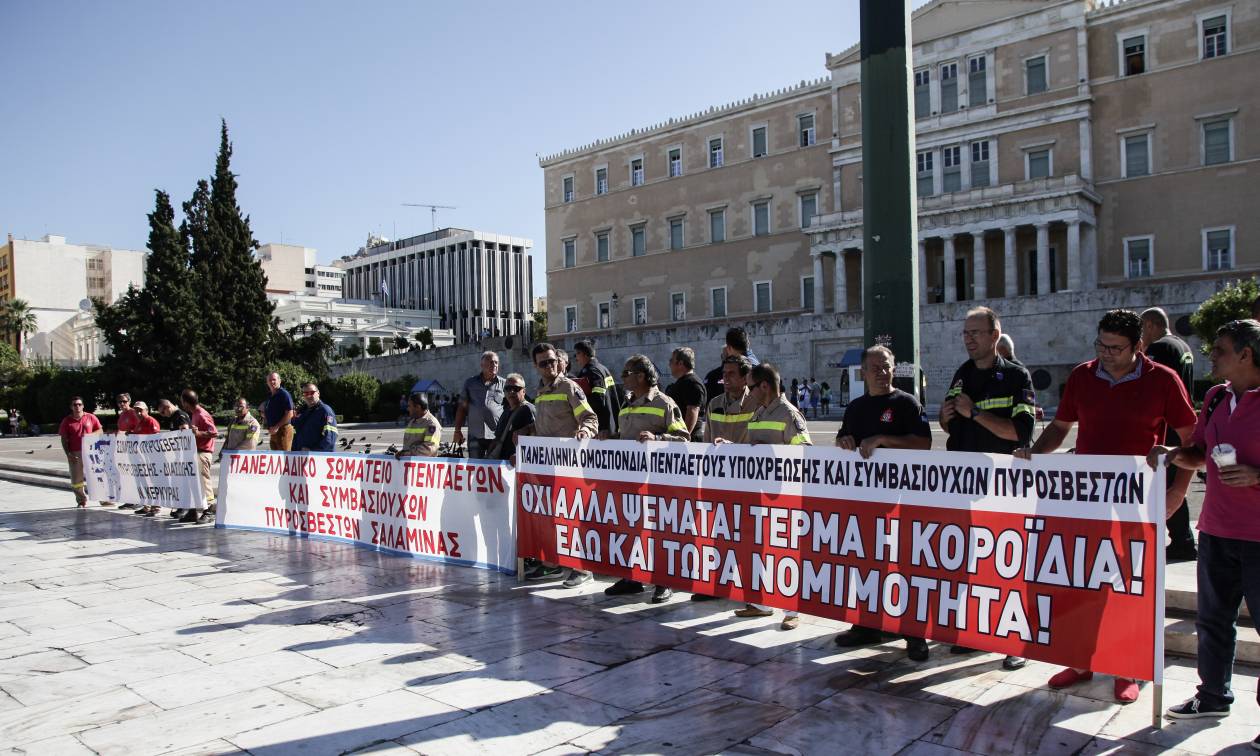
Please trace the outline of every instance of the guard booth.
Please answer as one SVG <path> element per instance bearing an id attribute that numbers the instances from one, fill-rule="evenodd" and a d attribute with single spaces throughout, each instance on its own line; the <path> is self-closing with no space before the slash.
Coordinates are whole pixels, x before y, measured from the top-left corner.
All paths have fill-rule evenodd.
<path id="1" fill-rule="evenodd" d="M 846 406 L 854 399 L 861 396 L 865 393 L 864 384 L 860 371 L 863 348 L 849 348 L 844 353 L 839 362 L 828 363 L 828 367 L 838 368 L 840 372 L 840 383 L 837 393 L 837 400 L 840 406 Z"/>

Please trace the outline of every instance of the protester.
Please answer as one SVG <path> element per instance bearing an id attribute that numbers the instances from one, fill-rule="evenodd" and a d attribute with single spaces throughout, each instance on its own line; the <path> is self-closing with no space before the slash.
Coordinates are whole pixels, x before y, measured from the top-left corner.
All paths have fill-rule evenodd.
<path id="1" fill-rule="evenodd" d="M 167 422 L 166 431 L 177 431 L 191 429 L 191 422 L 187 413 L 176 407 L 170 400 L 162 399 L 157 403 L 157 411 Z M 156 506 L 142 506 L 136 509 L 135 514 L 142 516 L 156 516 L 161 509 Z M 191 510 L 176 508 L 171 511 L 171 517 L 177 519 L 182 517 Z"/>
<path id="2" fill-rule="evenodd" d="M 264 414 L 264 419 L 268 428 L 270 450 L 289 451 L 293 448 L 294 429 L 292 423 L 295 413 L 295 404 L 292 396 L 281 384 L 281 376 L 276 372 L 270 372 L 265 379 L 269 392 Z"/>
<path id="3" fill-rule="evenodd" d="M 240 396 L 236 401 L 234 408 L 235 416 L 229 427 L 221 451 L 238 450 L 255 450 L 261 439 L 261 424 L 251 415 L 248 400 Z"/>
<path id="4" fill-rule="evenodd" d="M 860 370 L 866 392 L 848 405 L 836 439 L 836 447 L 850 451 L 857 451 L 864 458 L 870 458 L 877 448 L 927 450 L 931 448 L 931 430 L 922 406 L 914 396 L 892 386 L 895 362 L 894 353 L 885 346 L 878 345 L 866 349 L 862 354 Z M 887 636 L 882 630 L 856 625 L 836 637 L 835 643 L 843 648 L 882 643 Z M 908 658 L 917 661 L 926 661 L 930 654 L 926 639 L 906 636 Z"/>
<path id="5" fill-rule="evenodd" d="M 540 378 L 540 387 L 535 406 L 535 422 L 521 430 L 520 435 L 535 435 L 544 437 L 592 439 L 599 431 L 598 420 L 579 386 L 564 374 L 556 348 L 550 343 L 542 342 L 534 345 L 531 354 Z M 529 580 L 542 580 L 558 575 L 562 570 L 556 565 L 541 562 L 524 576 Z M 563 583 L 565 587 L 577 587 L 594 579 L 591 572 L 574 568 L 570 570 Z"/>
<path id="6" fill-rule="evenodd" d="M 441 441 L 442 428 L 438 420 L 429 410 L 428 396 L 422 392 L 413 392 L 408 399 L 408 422 L 404 431 L 404 441 L 402 449 L 395 454 L 397 458 L 413 456 L 435 456 Z"/>
<path id="7" fill-rule="evenodd" d="M 707 396 L 704 384 L 695 373 L 695 351 L 688 347 L 673 349 L 669 362 L 669 369 L 674 381 L 665 391 L 666 395 L 676 403 L 682 415 L 683 422 L 687 429 L 687 440 L 703 441 L 703 411 L 707 403 Z"/>
<path id="8" fill-rule="evenodd" d="M 147 404 L 142 401 L 136 401 L 133 406 L 137 416 L 137 421 L 134 430 L 131 432 L 136 435 L 150 435 L 159 433 L 161 429 L 157 420 L 151 415 Z"/>
<path id="9" fill-rule="evenodd" d="M 1238 612 L 1244 597 L 1252 617 L 1260 617 L 1260 378 L 1260 321 L 1235 320 L 1219 328 L 1210 356 L 1213 377 L 1225 382 L 1209 389 L 1189 442 L 1171 449 L 1163 446 L 1153 448 L 1148 458 L 1153 467 L 1162 454 L 1169 464 L 1189 471 L 1207 467 L 1207 490 L 1198 522 L 1199 542 L 1197 573 L 1197 655 L 1200 684 L 1194 697 L 1167 710 L 1166 716 L 1173 719 L 1227 716 L 1234 699 L 1231 683 Z M 1260 735 L 1252 741 L 1252 747 L 1260 751 Z"/>
<path id="10" fill-rule="evenodd" d="M 1145 310 L 1141 315 L 1143 352 L 1153 361 L 1170 369 L 1177 374 L 1187 395 L 1192 396 L 1194 381 L 1194 358 L 1189 346 L 1181 339 L 1169 331 L 1169 318 L 1161 308 L 1156 307 Z M 1167 522 L 1167 530 L 1170 541 L 1166 550 L 1166 559 L 1168 563 L 1194 560 L 1197 555 L 1194 537 L 1191 530 L 1188 501 L 1183 499 L 1181 505 Z M 1169 427 L 1163 443 L 1174 447 L 1184 443 Z M 1167 486 L 1172 486 L 1176 470 L 1169 465 Z"/>
<path id="11" fill-rule="evenodd" d="M 643 442 L 656 440 L 683 441 L 689 440 L 689 433 L 676 402 L 658 389 L 659 375 L 651 361 L 645 355 L 637 354 L 626 360 L 622 374 L 623 383 L 629 395 L 627 405 L 621 409 L 619 419 L 619 439 Z M 645 590 L 641 582 L 624 578 L 605 589 L 605 594 L 611 596 L 635 594 Z M 651 603 L 662 603 L 672 597 L 672 589 L 656 584 Z"/>
<path id="12" fill-rule="evenodd" d="M 81 397 L 75 396 L 71 398 L 69 415 L 62 419 L 58 430 L 62 447 L 67 459 L 73 490 L 78 508 L 86 508 L 87 504 L 86 486 L 82 455 L 83 436 L 102 431 L 102 427 L 98 418 L 93 414 L 84 411 L 84 403 Z M 110 506 L 109 502 L 100 502 L 101 506 Z"/>
<path id="13" fill-rule="evenodd" d="M 336 441 L 339 432 L 335 413 L 331 407 L 321 401 L 318 386 L 313 383 L 307 383 L 302 386 L 303 407 L 302 412 L 293 418 L 293 448 L 299 451 L 307 451 L 330 452 L 335 450 Z"/>
<path id="14" fill-rule="evenodd" d="M 962 331 L 963 343 L 969 357 L 955 372 L 940 409 L 939 423 L 948 436 L 947 450 L 1008 454 L 1030 443 L 1035 424 L 1035 397 L 1027 369 L 998 355 L 996 345 L 1002 333 L 997 312 L 987 307 L 977 307 L 967 312 Z M 1008 655 L 1003 663 L 1004 669 L 1013 670 L 1025 667 L 1025 659 Z M 974 649 L 956 644 L 950 648 L 953 654 L 971 653 Z"/>
<path id="15" fill-rule="evenodd" d="M 781 388 L 781 377 L 776 367 L 769 363 L 764 363 L 751 369 L 751 392 L 757 405 L 748 425 L 747 442 L 753 444 L 812 445 L 805 420 L 799 411 L 784 399 Z M 771 616 L 774 610 L 749 602 L 745 607 L 734 612 L 735 616 L 743 618 Z M 799 624 L 798 611 L 786 611 L 780 626 L 783 630 L 795 629 Z"/>
<path id="16" fill-rule="evenodd" d="M 723 390 L 721 383 L 723 372 L 722 362 L 729 356 L 735 355 L 747 357 L 753 368 L 761 362 L 751 351 L 746 331 L 740 327 L 733 327 L 728 329 L 725 335 L 725 344 L 720 353 L 718 366 L 706 374 L 704 381 L 707 397 L 719 396 Z"/>
<path id="17" fill-rule="evenodd" d="M 721 385 L 724 391 L 710 401 L 707 408 L 708 421 L 705 427 L 704 441 L 710 443 L 747 443 L 748 425 L 758 405 L 757 401 L 747 387 L 748 378 L 753 368 L 749 360 L 742 355 L 733 355 L 724 359 Z"/>
<path id="18" fill-rule="evenodd" d="M 214 448 L 218 433 L 216 424 L 211 414 L 200 405 L 197 393 L 191 389 L 185 389 L 181 394 L 181 406 L 188 414 L 197 449 L 199 476 L 204 498 L 204 510 L 189 509 L 178 522 L 185 523 L 205 524 L 213 521 L 216 510 L 214 490 L 212 484 L 211 471 Z"/>
<path id="19" fill-rule="evenodd" d="M 1031 454 L 1048 454 L 1058 449 L 1074 424 L 1079 424 L 1075 450 L 1077 454 L 1145 456 L 1164 439 L 1165 428 L 1172 428 L 1179 438 L 1190 438 L 1194 428 L 1195 414 L 1177 374 L 1140 353 L 1137 348 L 1141 338 L 1141 319 L 1136 313 L 1125 310 L 1111 310 L 1099 322 L 1095 341 L 1096 359 L 1079 365 L 1070 373 L 1055 419 L 1043 431 L 1031 449 Z M 1067 667 L 1051 677 L 1048 685 L 1060 690 L 1093 678 L 1092 671 Z M 1137 681 L 1117 677 L 1114 683 L 1114 698 L 1122 704 L 1138 700 L 1139 688 Z M 1167 501 L 1181 503 L 1190 481 L 1191 471 L 1180 469 L 1168 491 Z"/>
<path id="20" fill-rule="evenodd" d="M 599 421 L 599 429 L 598 438 L 605 439 L 617 436 L 617 420 L 621 407 L 621 398 L 619 389 L 611 373 L 596 357 L 596 349 L 593 342 L 584 340 L 577 343 L 574 348 L 574 358 L 579 369 L 575 380 L 589 398 L 590 404 Z"/>
<path id="21" fill-rule="evenodd" d="M 535 405 L 528 400 L 525 378 L 520 373 L 512 373 L 505 377 L 505 388 L 506 408 L 495 431 L 495 441 L 491 448 L 490 458 L 501 460 L 512 460 L 515 456 L 518 436 L 520 432 L 536 422 Z"/>
<path id="22" fill-rule="evenodd" d="M 119 393 L 116 397 L 116 405 L 118 409 L 117 422 L 117 432 L 125 434 L 133 432 L 137 422 L 137 415 L 131 404 L 131 396 L 127 393 Z"/>
<path id="23" fill-rule="evenodd" d="M 1016 358 L 1014 340 L 1009 334 L 1003 333 L 998 339 L 996 347 L 997 352 L 1002 358 L 1011 363 L 1023 367 L 1023 363 Z"/>
<path id="24" fill-rule="evenodd" d="M 494 437 L 494 430 L 503 411 L 504 393 L 504 379 L 498 375 L 500 360 L 494 351 L 485 351 L 481 356 L 479 373 L 467 379 L 461 390 L 459 405 L 455 415 L 453 441 L 457 446 L 466 443 L 463 428 L 466 418 L 468 423 L 468 457 L 476 459 L 485 458 Z"/>

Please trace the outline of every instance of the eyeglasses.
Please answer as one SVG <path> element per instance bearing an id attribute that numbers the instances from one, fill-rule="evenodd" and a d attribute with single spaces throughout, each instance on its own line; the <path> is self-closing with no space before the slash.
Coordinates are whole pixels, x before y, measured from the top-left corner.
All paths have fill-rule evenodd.
<path id="1" fill-rule="evenodd" d="M 548 359 L 541 360 L 536 363 L 537 368 L 546 368 L 554 365 L 558 363 L 558 360 L 554 358 L 550 358 Z"/>
<path id="2" fill-rule="evenodd" d="M 978 338 L 986 334 L 992 333 L 992 330 L 988 329 L 965 329 L 961 332 L 965 338 Z"/>
<path id="3" fill-rule="evenodd" d="M 1107 345 L 1096 338 L 1094 345 L 1097 352 L 1101 353 L 1105 353 L 1111 356 L 1117 356 L 1124 353 L 1128 349 L 1133 346 L 1129 344 L 1121 345 Z"/>
<path id="4" fill-rule="evenodd" d="M 504 388 L 509 392 L 515 392 L 524 390 L 524 386 L 512 385 L 508 385 Z"/>

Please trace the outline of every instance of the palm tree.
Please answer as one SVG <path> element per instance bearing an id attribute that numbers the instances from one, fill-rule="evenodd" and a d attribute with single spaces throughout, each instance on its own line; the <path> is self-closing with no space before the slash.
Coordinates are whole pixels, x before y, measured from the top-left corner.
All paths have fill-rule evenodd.
<path id="1" fill-rule="evenodd" d="M 35 333 L 38 329 L 38 318 L 25 300 L 15 299 L 0 304 L 0 332 L 16 337 L 16 349 L 21 354 L 21 345 L 23 338 Z"/>

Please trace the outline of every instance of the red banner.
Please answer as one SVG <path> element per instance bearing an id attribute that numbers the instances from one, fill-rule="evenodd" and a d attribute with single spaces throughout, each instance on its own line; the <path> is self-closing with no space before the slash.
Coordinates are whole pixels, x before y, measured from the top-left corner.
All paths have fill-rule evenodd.
<path id="1" fill-rule="evenodd" d="M 997 455 L 879 450 L 871 460 L 829 448 L 572 441 L 530 438 L 518 451 L 519 553 L 608 575 L 843 620 L 892 632 L 1140 679 L 1162 679 L 1163 476 L 1136 458 L 1049 455 L 1027 462 Z"/>

